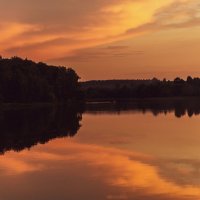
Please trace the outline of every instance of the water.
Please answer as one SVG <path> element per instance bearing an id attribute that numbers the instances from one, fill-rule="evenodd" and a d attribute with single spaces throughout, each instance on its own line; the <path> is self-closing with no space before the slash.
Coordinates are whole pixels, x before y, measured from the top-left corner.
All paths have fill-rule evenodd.
<path id="1" fill-rule="evenodd" d="M 159 102 L 155 101 L 134 103 L 116 104 L 105 103 L 88 105 L 85 109 L 53 108 L 13 110 L 4 111 L 0 112 L 0 125 L 1 129 L 0 140 L 0 150 L 2 154 L 0 158 L 0 199 L 5 200 L 56 200 L 105 200 L 109 199 L 142 200 L 196 200 L 200 199 L 200 103 L 191 100 L 187 101 L 178 100 Z"/>

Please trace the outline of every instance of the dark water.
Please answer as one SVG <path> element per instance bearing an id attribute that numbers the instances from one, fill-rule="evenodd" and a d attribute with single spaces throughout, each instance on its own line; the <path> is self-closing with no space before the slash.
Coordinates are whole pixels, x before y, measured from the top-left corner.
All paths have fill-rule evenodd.
<path id="1" fill-rule="evenodd" d="M 0 149 L 1 153 L 0 160 L 0 199 L 7 200 L 89 200 L 125 199 L 130 200 L 200 200 L 200 100 L 189 100 L 177 100 L 147 101 L 119 103 L 95 103 L 82 107 L 77 106 L 68 108 L 62 107 L 55 108 L 49 107 L 31 109 L 1 110 L 0 115 Z"/>

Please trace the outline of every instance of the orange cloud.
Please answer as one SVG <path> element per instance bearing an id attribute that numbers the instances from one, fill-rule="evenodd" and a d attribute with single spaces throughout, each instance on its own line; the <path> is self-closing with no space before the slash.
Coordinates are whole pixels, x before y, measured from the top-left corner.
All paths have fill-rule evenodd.
<path id="1" fill-rule="evenodd" d="M 146 0 L 142 1 L 132 0 L 102 1 L 96 0 L 94 1 L 88 0 L 83 3 L 78 0 L 72 1 L 66 1 L 58 0 L 60 2 L 48 1 L 48 7 L 45 0 L 43 0 L 40 5 L 36 2 L 28 2 L 22 1 L 23 5 L 19 8 L 18 2 L 20 0 L 15 0 L 9 10 L 15 9 L 13 15 L 9 16 L 6 23 L 10 26 L 13 21 L 17 21 L 17 26 L 9 28 L 12 33 L 12 37 L 10 37 L 5 40 L 2 38 L 4 45 L 0 50 L 7 55 L 21 55 L 25 57 L 30 57 L 36 59 L 52 59 L 67 56 L 74 55 L 75 51 L 108 43 L 124 39 L 148 32 L 156 29 L 157 30 L 172 26 L 171 21 L 173 21 L 173 26 L 175 27 L 174 23 L 175 21 L 178 28 L 183 22 L 187 24 L 191 17 L 187 11 L 196 6 L 197 2 L 195 1 L 191 5 L 191 1 L 181 0 L 177 4 L 175 0 L 164 0 L 160 1 L 154 0 Z M 174 5 L 180 7 L 180 10 L 175 16 Z M 159 25 L 160 19 L 166 26 Z M 187 3 L 188 9 L 182 6 Z M 8 6 L 8 3 L 4 2 L 5 6 Z M 162 9 L 162 15 L 158 13 Z M 5 32 L 6 28 L 1 29 Z"/>

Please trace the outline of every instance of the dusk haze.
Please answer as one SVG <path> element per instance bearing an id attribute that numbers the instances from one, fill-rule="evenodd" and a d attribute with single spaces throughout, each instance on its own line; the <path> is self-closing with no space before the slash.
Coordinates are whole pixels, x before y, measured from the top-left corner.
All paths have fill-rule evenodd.
<path id="1" fill-rule="evenodd" d="M 0 178 L 0 200 L 200 200 L 200 0 L 194 0 L 8 0 L 0 0 Z"/>
<path id="2" fill-rule="evenodd" d="M 198 0 L 88 0 L 39 0 L 11 0 L 5 1 L 1 0 L 0 16 L 0 50 L 3 57 L 18 56 L 52 64 L 70 66 L 74 68 L 81 76 L 82 80 L 101 79 L 122 79 L 145 78 L 151 78 L 155 76 L 159 78 L 168 78 L 173 79 L 178 75 L 184 78 L 188 75 L 199 76 L 200 57 L 198 53 L 200 50 L 200 42 L 199 38 L 200 32 L 200 16 L 199 12 L 200 6 Z"/>

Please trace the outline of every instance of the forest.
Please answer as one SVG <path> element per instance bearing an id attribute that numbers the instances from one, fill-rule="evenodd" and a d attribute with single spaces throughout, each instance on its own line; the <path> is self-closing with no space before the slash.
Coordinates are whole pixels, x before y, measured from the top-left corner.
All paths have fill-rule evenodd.
<path id="1" fill-rule="evenodd" d="M 27 59 L 23 59 L 18 57 L 14 57 L 10 59 L 0 57 L 0 102 L 7 103 L 24 103 L 47 102 L 66 102 L 78 99 L 80 94 L 78 81 L 79 77 L 74 70 L 70 68 L 62 67 L 50 66 L 46 64 L 41 62 L 37 63 Z"/>
<path id="2" fill-rule="evenodd" d="M 178 77 L 173 80 L 159 80 L 156 78 L 144 80 L 99 80 L 79 82 L 80 77 L 77 74 L 72 68 L 67 68 L 63 66 L 52 66 L 41 62 L 37 63 L 30 60 L 17 57 L 7 58 L 2 58 L 0 55 L 0 103 L 44 103 L 48 102 L 52 103 L 64 103 L 81 101 L 110 100 L 136 99 L 147 98 L 176 97 L 200 97 L 200 78 L 193 78 L 189 75 L 186 80 L 184 80 Z"/>
<path id="3" fill-rule="evenodd" d="M 178 77 L 173 80 L 165 80 L 167 79 L 159 80 L 155 78 L 148 80 L 116 80 L 94 81 L 81 82 L 81 88 L 84 93 L 87 100 L 110 99 L 118 100 L 123 99 L 128 99 L 149 98 L 172 97 L 200 97 L 200 78 L 193 78 L 189 75 L 186 80 L 184 80 Z"/>

